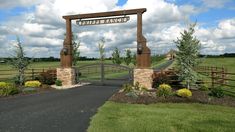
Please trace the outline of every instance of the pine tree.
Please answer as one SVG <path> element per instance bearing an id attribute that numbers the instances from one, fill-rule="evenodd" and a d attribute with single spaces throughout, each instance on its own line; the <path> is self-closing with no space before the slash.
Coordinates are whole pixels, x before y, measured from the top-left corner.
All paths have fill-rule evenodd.
<path id="1" fill-rule="evenodd" d="M 122 60 L 120 56 L 120 52 L 118 48 L 116 47 L 112 54 L 112 61 L 115 65 L 116 64 L 120 65 L 122 62 Z"/>
<path id="2" fill-rule="evenodd" d="M 132 59 L 131 50 L 129 49 L 126 50 L 126 54 L 124 60 L 124 61 L 127 66 L 129 66 L 130 62 L 131 64 Z"/>
<path id="3" fill-rule="evenodd" d="M 175 41 L 178 51 L 176 54 L 176 59 L 179 78 L 180 80 L 185 82 L 187 86 L 188 90 L 192 85 L 194 85 L 197 79 L 197 74 L 194 70 L 194 67 L 198 65 L 198 57 L 200 50 L 200 41 L 195 37 L 193 35 L 195 31 L 194 29 L 196 24 L 192 24 L 188 29 L 189 30 L 184 30 L 183 34 L 182 32 L 180 38 L 177 38 L 177 41 Z"/>

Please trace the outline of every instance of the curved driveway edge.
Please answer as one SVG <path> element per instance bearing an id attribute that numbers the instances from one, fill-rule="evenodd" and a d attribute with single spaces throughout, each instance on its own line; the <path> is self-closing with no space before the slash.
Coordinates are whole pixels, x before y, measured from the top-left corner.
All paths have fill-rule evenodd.
<path id="1" fill-rule="evenodd" d="M 104 104 L 105 101 L 115 92 L 121 87 L 119 86 L 101 86 L 87 85 L 81 87 L 65 90 L 53 91 L 45 93 L 38 94 L 27 96 L 20 96 L 12 98 L 4 98 L 0 99 L 0 131 L 3 132 L 84 132 L 88 127 L 90 119 L 96 112 L 97 108 Z"/>

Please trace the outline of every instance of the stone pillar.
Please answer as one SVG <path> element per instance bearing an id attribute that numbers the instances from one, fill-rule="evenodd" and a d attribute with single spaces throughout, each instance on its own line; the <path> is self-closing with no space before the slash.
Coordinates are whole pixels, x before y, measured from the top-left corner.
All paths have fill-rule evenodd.
<path id="1" fill-rule="evenodd" d="M 148 88 L 146 89 L 151 89 L 152 87 L 153 80 L 152 76 L 154 72 L 153 69 L 134 69 L 134 85 L 137 81 L 140 85 L 141 86 Z"/>
<path id="2" fill-rule="evenodd" d="M 76 83 L 75 78 L 76 77 L 75 73 L 75 69 L 73 68 L 57 68 L 57 79 L 61 80 L 62 82 L 62 86 L 70 86 L 75 84 Z"/>

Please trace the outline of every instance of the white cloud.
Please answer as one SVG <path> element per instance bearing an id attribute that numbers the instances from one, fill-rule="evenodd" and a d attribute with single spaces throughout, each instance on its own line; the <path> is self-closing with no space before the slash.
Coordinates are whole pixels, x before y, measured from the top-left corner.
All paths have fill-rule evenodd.
<path id="1" fill-rule="evenodd" d="M 224 7 L 225 4 L 230 2 L 232 0 L 202 0 L 202 2 L 203 2 L 205 6 L 212 8 L 219 8 Z"/>
<path id="2" fill-rule="evenodd" d="M 215 28 L 214 34 L 216 38 L 221 39 L 231 38 L 235 38 L 235 17 L 234 19 L 230 19 L 221 21 L 216 29 Z"/>
<path id="3" fill-rule="evenodd" d="M 40 0 L 0 0 L 0 4 L 1 2 L 0 7 L 1 9 L 8 8 L 12 8 L 17 6 L 21 6 L 26 7 L 37 4 L 37 2 L 38 4 Z"/>
<path id="4" fill-rule="evenodd" d="M 36 1 L 29 5 L 35 5 L 35 11 L 10 18 L 4 25 L 0 25 L 0 42 L 5 44 L 0 46 L 8 47 L 12 44 L 11 40 L 7 40 L 7 36 L 20 35 L 22 42 L 27 48 L 27 52 L 29 56 L 52 56 L 59 57 L 60 49 L 62 48 L 65 30 L 65 22 L 62 18 L 63 15 L 83 13 L 106 11 L 121 9 L 141 8 L 146 7 L 147 11 L 143 16 L 143 35 L 147 38 L 147 42 L 153 53 L 164 53 L 174 47 L 173 40 L 180 36 L 180 32 L 186 27 L 180 23 L 187 23 L 191 15 L 199 13 L 201 10 L 191 5 L 183 5 L 179 6 L 172 3 L 169 3 L 163 0 L 128 0 L 124 7 L 116 6 L 117 0 L 70 0 L 66 1 L 58 0 L 43 0 L 41 1 Z M 98 57 L 98 53 L 97 44 L 100 38 L 104 37 L 106 41 L 105 47 L 107 52 L 107 56 L 111 54 L 112 50 L 117 47 L 123 51 L 127 48 L 129 48 L 135 51 L 136 45 L 136 16 L 131 16 L 131 19 L 128 23 L 122 24 L 91 26 L 80 27 L 73 23 L 73 32 L 78 35 L 78 37 L 81 41 L 80 51 L 82 56 Z M 220 22 L 216 28 L 203 28 L 199 25 L 196 29 L 196 35 L 201 41 L 204 47 L 203 52 L 206 53 L 220 53 L 228 51 L 228 46 L 232 47 L 234 52 L 235 47 L 231 46 L 233 43 L 232 39 L 235 39 L 235 19 L 228 19 Z M 24 2 L 28 0 L 17 0 L 3 3 L 12 7 L 20 3 L 20 5 L 25 6 Z M 204 0 L 205 3 L 209 1 Z M 228 37 L 230 41 L 226 40 Z"/>

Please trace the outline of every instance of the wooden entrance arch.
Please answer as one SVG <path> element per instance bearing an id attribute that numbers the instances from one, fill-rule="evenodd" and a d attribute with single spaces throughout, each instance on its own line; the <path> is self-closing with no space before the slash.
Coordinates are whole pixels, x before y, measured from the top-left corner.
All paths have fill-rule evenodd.
<path id="1" fill-rule="evenodd" d="M 146 13 L 146 8 L 142 8 L 138 9 L 122 10 L 117 11 L 105 12 L 93 13 L 83 14 L 73 15 L 63 16 L 63 17 L 66 21 L 66 37 L 63 44 L 63 49 L 62 49 L 60 54 L 61 56 L 61 68 L 71 68 L 72 66 L 72 41 L 72 28 L 71 21 L 73 20 L 97 18 L 103 18 L 115 16 L 138 15 L 137 16 L 137 68 L 150 68 L 150 49 L 147 47 L 146 42 L 146 38 L 143 36 L 142 31 L 142 15 L 145 11 Z"/>

